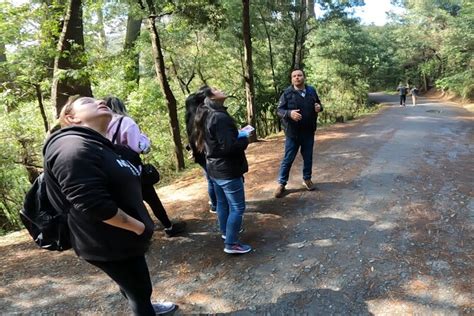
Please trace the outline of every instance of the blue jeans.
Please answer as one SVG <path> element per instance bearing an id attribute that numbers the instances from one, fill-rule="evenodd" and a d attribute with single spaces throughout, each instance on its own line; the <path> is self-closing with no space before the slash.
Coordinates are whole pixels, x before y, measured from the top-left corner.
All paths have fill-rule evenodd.
<path id="1" fill-rule="evenodd" d="M 214 181 L 208 174 L 206 168 L 204 168 L 204 172 L 206 177 L 208 186 L 208 190 L 209 200 L 211 204 L 211 209 L 214 211 L 216 211 L 217 205 L 217 199 L 214 186 L 215 186 Z"/>
<path id="2" fill-rule="evenodd" d="M 225 244 L 231 245 L 239 242 L 239 231 L 241 227 L 243 216 L 245 209 L 245 201 L 244 186 L 242 177 L 226 180 L 212 178 L 215 184 L 215 190 L 217 198 L 217 212 L 221 233 L 226 235 Z"/>
<path id="3" fill-rule="evenodd" d="M 290 170 L 299 149 L 303 158 L 303 179 L 307 180 L 311 179 L 312 171 L 313 145 L 314 147 L 314 134 L 309 134 L 307 135 L 299 136 L 298 138 L 294 138 L 286 137 L 285 144 L 285 150 L 284 157 L 281 163 L 278 179 L 278 183 L 282 185 L 286 185 L 288 181 L 289 177 Z"/>

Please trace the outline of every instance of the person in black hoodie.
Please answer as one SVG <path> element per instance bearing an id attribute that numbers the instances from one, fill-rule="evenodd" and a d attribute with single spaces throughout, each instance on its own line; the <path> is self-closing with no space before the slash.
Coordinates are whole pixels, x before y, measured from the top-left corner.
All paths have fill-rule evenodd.
<path id="1" fill-rule="evenodd" d="M 206 155 L 206 165 L 208 174 L 213 181 L 217 200 L 217 211 L 222 237 L 225 241 L 224 253 L 239 254 L 247 253 L 252 250 L 251 246 L 239 243 L 239 233 L 245 208 L 245 200 L 243 178 L 243 174 L 249 170 L 244 150 L 248 147 L 248 133 L 239 132 L 234 121 L 224 106 L 224 102 L 227 97 L 223 92 L 216 89 L 208 88 L 202 92 L 206 97 L 203 104 L 198 107 L 194 120 L 194 130 L 196 149 Z"/>
<path id="2" fill-rule="evenodd" d="M 107 128 L 112 116 L 112 112 L 103 101 L 87 97 L 81 97 L 69 102 L 62 109 L 59 119 L 62 128 L 49 136 L 43 149 L 46 186 L 49 198 L 64 209 L 68 209 L 68 225 L 70 229 L 72 247 L 78 256 L 102 270 L 118 284 L 122 293 L 127 298 L 134 315 L 152 315 L 170 313 L 178 307 L 173 303 L 151 304 L 152 286 L 146 261 L 144 255 L 148 248 L 153 231 L 153 223 L 144 205 L 141 190 L 139 172 L 131 163 L 120 158 L 114 151 L 112 143 L 105 137 Z"/>

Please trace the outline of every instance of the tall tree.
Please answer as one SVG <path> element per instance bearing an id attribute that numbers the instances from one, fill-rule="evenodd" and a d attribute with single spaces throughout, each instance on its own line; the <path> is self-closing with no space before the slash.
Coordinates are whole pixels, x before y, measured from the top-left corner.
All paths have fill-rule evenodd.
<path id="1" fill-rule="evenodd" d="M 85 71 L 86 61 L 84 51 L 84 40 L 82 14 L 82 0 L 70 0 L 67 9 L 62 30 L 57 47 L 57 55 L 54 62 L 54 70 L 51 95 L 52 103 L 56 110 L 58 116 L 62 107 L 66 102 L 69 96 L 78 94 L 84 96 L 92 96 L 92 92 L 90 82 L 87 74 Z"/>
<path id="2" fill-rule="evenodd" d="M 126 63 L 125 70 L 125 81 L 135 81 L 139 84 L 139 54 L 136 50 L 135 46 L 136 42 L 140 35 L 142 21 L 142 17 L 136 17 L 132 9 L 132 7 L 130 4 L 127 21 L 125 41 L 124 42 L 124 51 L 126 58 L 129 58 L 124 62 Z"/>
<path id="3" fill-rule="evenodd" d="M 101 46 L 104 50 L 107 49 L 107 40 L 105 32 L 104 23 L 104 18 L 103 14 L 102 7 L 98 6 L 96 9 L 97 19 L 97 23 L 99 30 L 99 41 Z"/>
<path id="4" fill-rule="evenodd" d="M 147 0 L 148 12 L 147 25 L 150 35 L 154 63 L 156 74 L 158 78 L 162 92 L 165 97 L 169 115 L 170 117 L 170 124 L 174 145 L 177 171 L 185 168 L 182 142 L 181 141 L 180 129 L 177 112 L 177 102 L 167 79 L 164 59 L 160 37 L 155 21 L 157 16 L 155 6 L 152 0 Z M 143 9 L 144 7 L 141 0 L 138 0 Z"/>
<path id="5" fill-rule="evenodd" d="M 250 15 L 249 0 L 242 0 L 243 7 L 242 8 L 242 28 L 244 47 L 244 58 L 245 62 L 244 67 L 244 75 L 246 96 L 247 112 L 247 122 L 252 126 L 256 127 L 256 116 L 255 98 L 254 75 L 253 69 L 252 50 L 251 34 L 250 21 Z M 255 141 L 257 136 L 255 132 L 251 137 L 250 141 Z"/>
<path id="6" fill-rule="evenodd" d="M 293 52 L 292 69 L 299 68 L 303 68 L 304 60 L 304 53 L 306 36 L 309 34 L 307 25 L 308 21 L 307 0 L 296 0 L 294 8 L 293 20 L 292 25 L 294 29 L 295 35 L 293 48 Z"/>

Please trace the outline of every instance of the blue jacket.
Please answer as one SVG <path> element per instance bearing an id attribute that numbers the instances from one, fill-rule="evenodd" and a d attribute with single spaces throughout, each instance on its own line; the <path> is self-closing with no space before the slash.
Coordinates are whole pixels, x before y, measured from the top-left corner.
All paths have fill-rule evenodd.
<path id="1" fill-rule="evenodd" d="M 291 85 L 283 92 L 280 98 L 277 112 L 282 121 L 286 137 L 297 138 L 303 135 L 314 134 L 317 127 L 317 120 L 318 114 L 315 110 L 315 103 L 321 104 L 319 97 L 314 87 L 307 85 L 305 87 L 306 92 L 305 97 L 302 97 L 299 91 L 295 90 L 293 86 Z M 302 116 L 301 120 L 297 122 L 293 121 L 290 116 L 290 111 L 299 109 Z M 321 111 L 323 110 L 322 104 Z"/>

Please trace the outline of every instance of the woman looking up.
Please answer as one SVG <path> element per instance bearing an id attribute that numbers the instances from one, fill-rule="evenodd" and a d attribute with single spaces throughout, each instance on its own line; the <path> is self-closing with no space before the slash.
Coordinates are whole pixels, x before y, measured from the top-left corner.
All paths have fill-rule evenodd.
<path id="1" fill-rule="evenodd" d="M 223 105 L 227 97 L 222 91 L 214 88 L 207 88 L 202 91 L 206 97 L 203 104 L 199 106 L 196 112 L 194 122 L 194 137 L 197 150 L 205 154 L 207 171 L 214 184 L 217 201 L 217 211 L 221 233 L 225 243 L 224 252 L 232 254 L 241 254 L 250 252 L 253 248 L 239 242 L 239 231 L 241 227 L 243 215 L 245 211 L 245 200 L 243 176 L 248 170 L 248 166 L 244 150 L 248 147 L 248 135 L 239 134 L 236 124 Z"/>
<path id="2" fill-rule="evenodd" d="M 140 175 L 136 167 L 116 154 L 110 141 L 104 136 L 113 114 L 104 101 L 86 97 L 80 97 L 69 101 L 61 110 L 59 119 L 62 128 L 51 135 L 47 140 L 43 150 L 44 156 L 44 172 L 48 196 L 54 205 L 64 206 L 68 210 L 68 225 L 70 229 L 72 247 L 78 256 L 100 269 L 116 282 L 135 315 L 151 315 L 167 313 L 176 309 L 173 303 L 151 304 L 152 286 L 145 256 L 153 231 L 153 223 L 143 203 L 140 185 Z"/>

